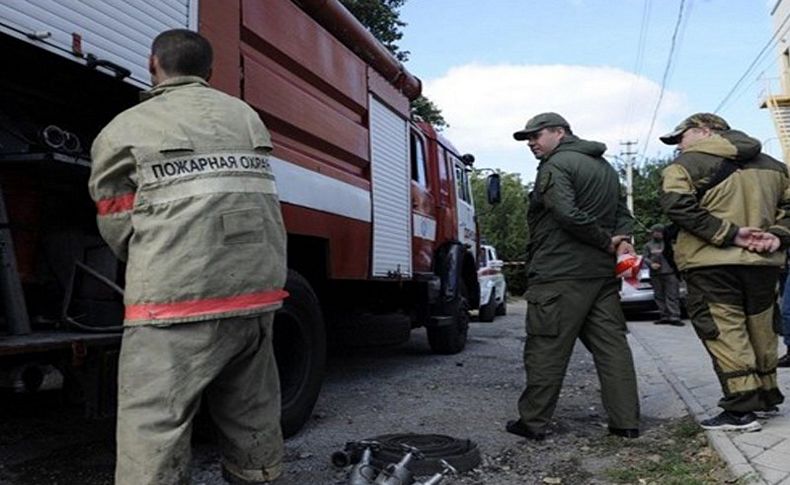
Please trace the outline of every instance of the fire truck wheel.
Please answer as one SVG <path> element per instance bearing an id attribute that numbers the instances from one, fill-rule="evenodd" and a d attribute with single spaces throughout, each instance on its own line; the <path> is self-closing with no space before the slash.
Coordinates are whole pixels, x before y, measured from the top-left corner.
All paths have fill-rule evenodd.
<path id="1" fill-rule="evenodd" d="M 492 288 L 488 302 L 480 307 L 479 312 L 479 321 L 484 322 L 490 322 L 494 321 L 496 311 L 497 307 L 496 298 L 496 291 Z"/>
<path id="2" fill-rule="evenodd" d="M 284 302 L 283 307 L 275 314 L 273 343 L 280 379 L 282 406 L 281 424 L 284 436 L 288 437 L 298 432 L 310 417 L 321 388 L 325 368 L 326 350 L 326 333 L 319 302 L 308 281 L 297 273 L 289 270 L 286 288 L 290 295 Z"/>
<path id="3" fill-rule="evenodd" d="M 466 287 L 464 283 L 460 281 L 457 298 L 448 305 L 449 314 L 453 316 L 453 322 L 448 325 L 427 328 L 428 341 L 432 351 L 439 354 L 455 354 L 461 352 L 465 347 L 470 319 L 469 314 L 469 307 Z"/>

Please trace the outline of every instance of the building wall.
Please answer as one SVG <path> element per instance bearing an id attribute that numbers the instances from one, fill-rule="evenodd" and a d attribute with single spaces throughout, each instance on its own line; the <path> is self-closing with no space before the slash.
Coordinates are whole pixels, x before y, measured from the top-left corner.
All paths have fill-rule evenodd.
<path id="1" fill-rule="evenodd" d="M 774 31 L 781 29 L 778 39 L 777 47 L 780 58 L 780 74 L 782 93 L 790 95 L 790 21 L 784 22 L 790 15 L 790 0 L 777 0 L 771 11 L 774 25 Z"/>

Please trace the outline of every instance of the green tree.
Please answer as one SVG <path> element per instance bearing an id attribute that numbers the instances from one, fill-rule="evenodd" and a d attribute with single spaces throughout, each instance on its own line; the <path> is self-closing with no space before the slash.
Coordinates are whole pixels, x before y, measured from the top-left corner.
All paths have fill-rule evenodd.
<path id="1" fill-rule="evenodd" d="M 666 224 L 670 223 L 666 216 L 662 213 L 659 202 L 661 187 L 661 172 L 671 160 L 667 159 L 650 159 L 633 168 L 633 194 L 635 226 L 634 233 L 636 244 L 636 250 L 640 249 L 650 236 L 649 228 L 656 223 Z M 615 165 L 624 181 L 625 179 L 625 165 L 618 160 Z"/>
<path id="2" fill-rule="evenodd" d="M 493 206 L 486 204 L 486 175 L 473 171 L 471 179 L 473 197 L 476 203 L 478 222 L 482 240 L 487 244 L 493 245 L 497 250 L 499 258 L 507 262 L 525 262 L 528 237 L 527 217 L 528 201 L 528 190 L 521 180 L 520 175 L 513 173 L 509 174 L 498 171 L 501 178 L 501 202 Z M 515 294 L 522 294 L 526 289 L 526 272 L 524 266 L 506 266 L 505 272 L 510 293 Z"/>
<path id="3" fill-rule="evenodd" d="M 406 62 L 410 52 L 401 50 L 398 43 L 403 37 L 402 29 L 407 24 L 400 19 L 399 9 L 405 4 L 406 0 L 341 0 L 342 4 L 401 62 Z M 438 107 L 426 97 L 421 95 L 411 102 L 411 113 L 413 119 L 430 123 L 435 126 L 437 130 L 441 130 L 449 126 Z"/>
<path id="4" fill-rule="evenodd" d="M 404 35 L 401 30 L 407 24 L 400 20 L 399 9 L 405 4 L 406 0 L 341 0 L 342 4 L 402 63 L 408 60 L 409 52 L 400 50 L 398 43 Z"/>
<path id="5" fill-rule="evenodd" d="M 412 118 L 420 121 L 424 121 L 432 124 L 436 129 L 440 131 L 445 128 L 449 127 L 449 125 L 443 117 L 439 108 L 431 101 L 426 97 L 421 95 L 411 102 L 411 112 Z"/>

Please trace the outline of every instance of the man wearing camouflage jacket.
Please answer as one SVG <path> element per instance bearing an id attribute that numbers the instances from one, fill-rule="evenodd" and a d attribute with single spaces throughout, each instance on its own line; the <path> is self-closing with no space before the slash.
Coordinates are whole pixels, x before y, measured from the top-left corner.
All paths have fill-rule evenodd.
<path id="1" fill-rule="evenodd" d="M 724 396 L 718 403 L 724 412 L 701 423 L 705 429 L 755 431 L 761 428 L 754 411 L 773 411 L 784 399 L 777 385 L 777 336 L 779 320 L 775 308 L 778 275 L 785 260 L 784 252 L 778 250 L 790 243 L 790 181 L 786 165 L 762 153 L 759 141 L 729 127 L 726 121 L 714 114 L 698 113 L 689 117 L 661 139 L 665 143 L 678 146 L 681 153 L 663 172 L 661 206 L 670 219 L 681 228 L 675 248 L 675 259 L 688 285 L 688 309 L 694 328 L 711 356 Z"/>
<path id="2" fill-rule="evenodd" d="M 125 326 L 119 364 L 116 484 L 177 484 L 189 482 L 190 437 L 192 421 L 204 396 L 218 431 L 224 474 L 233 483 L 268 483 L 281 474 L 283 448 L 281 432 L 279 382 L 272 349 L 273 312 L 282 305 L 286 275 L 285 234 L 275 184 L 267 157 L 271 147 L 270 136 L 256 112 L 242 101 L 208 87 L 212 58 L 211 44 L 199 34 L 182 29 L 161 33 L 153 42 L 150 63 L 153 88 L 142 103 L 118 115 L 96 138 L 92 147 L 93 165 L 88 189 L 97 204 L 99 231 L 119 258 L 126 261 Z"/>

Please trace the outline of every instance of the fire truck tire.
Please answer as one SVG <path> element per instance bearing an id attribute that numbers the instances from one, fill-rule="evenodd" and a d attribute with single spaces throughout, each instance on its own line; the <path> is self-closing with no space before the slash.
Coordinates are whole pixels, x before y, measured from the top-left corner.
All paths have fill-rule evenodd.
<path id="1" fill-rule="evenodd" d="M 470 318 L 469 315 L 469 308 L 466 285 L 460 281 L 458 290 L 458 294 L 454 301 L 448 305 L 449 313 L 454 318 L 451 324 L 440 326 L 427 328 L 427 334 L 430 347 L 433 352 L 447 355 L 459 353 L 465 348 Z"/>
<path id="2" fill-rule="evenodd" d="M 298 432 L 310 417 L 320 391 L 324 375 L 326 356 L 326 331 L 319 302 L 308 281 L 294 271 L 289 270 L 285 289 L 290 295 L 284 302 L 283 307 L 275 314 L 273 343 L 280 379 L 282 406 L 281 425 L 284 436 L 291 436 Z"/>
<path id="3" fill-rule="evenodd" d="M 496 297 L 496 292 L 493 288 L 490 294 L 489 301 L 480 307 L 479 312 L 479 321 L 484 322 L 490 322 L 494 321 L 495 316 L 497 308 Z"/>

